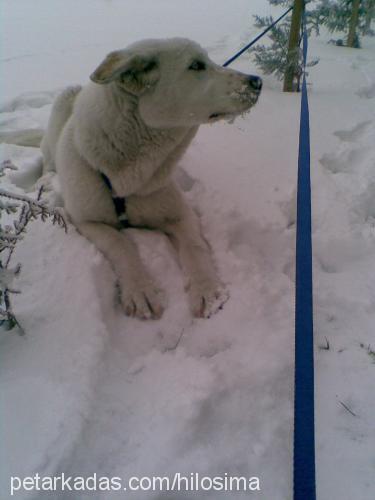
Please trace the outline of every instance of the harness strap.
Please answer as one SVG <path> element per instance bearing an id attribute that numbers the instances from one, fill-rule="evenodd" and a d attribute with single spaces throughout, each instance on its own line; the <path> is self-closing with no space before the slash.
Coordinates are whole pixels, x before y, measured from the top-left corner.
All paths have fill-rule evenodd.
<path id="1" fill-rule="evenodd" d="M 111 193 L 116 213 L 121 224 L 123 228 L 131 227 L 130 223 L 129 223 L 126 211 L 126 197 L 121 197 L 113 196 L 113 192 L 112 185 L 108 177 L 103 173 L 100 174 L 104 182 Z"/>

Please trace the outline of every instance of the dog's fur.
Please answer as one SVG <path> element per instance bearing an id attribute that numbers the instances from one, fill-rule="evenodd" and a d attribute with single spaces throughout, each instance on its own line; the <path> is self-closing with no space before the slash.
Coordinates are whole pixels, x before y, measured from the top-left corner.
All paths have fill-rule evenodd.
<path id="1" fill-rule="evenodd" d="M 84 87 L 69 87 L 56 99 L 45 136 L 41 146 L 44 158 L 44 173 L 56 170 L 59 176 L 65 208 L 79 232 L 93 242 L 112 264 L 119 281 L 122 303 L 126 314 L 143 318 L 159 318 L 164 308 L 163 294 L 141 261 L 134 243 L 126 230 L 120 231 L 111 193 L 103 180 L 101 172 L 109 178 L 115 196 L 126 197 L 127 215 L 131 225 L 159 229 L 166 233 L 177 248 L 182 266 L 189 278 L 188 292 L 193 315 L 207 317 L 226 301 L 226 292 L 216 273 L 209 247 L 201 234 L 198 219 L 171 178 L 172 171 L 195 135 L 200 124 L 243 113 L 256 103 L 261 87 L 261 79 L 215 65 L 199 45 L 189 40 L 177 38 L 166 40 L 148 40 L 137 43 L 125 49 L 110 53 L 91 76 L 92 83 Z"/>

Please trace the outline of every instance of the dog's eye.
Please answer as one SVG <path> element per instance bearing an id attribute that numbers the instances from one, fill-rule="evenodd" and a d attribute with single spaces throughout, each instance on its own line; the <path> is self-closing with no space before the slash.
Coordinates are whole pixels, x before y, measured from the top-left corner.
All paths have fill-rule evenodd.
<path id="1" fill-rule="evenodd" d="M 188 69 L 190 70 L 197 71 L 202 71 L 206 69 L 206 65 L 204 62 L 200 61 L 197 60 L 192 62 Z"/>
<path id="2" fill-rule="evenodd" d="M 146 73 L 147 73 L 153 70 L 157 67 L 157 62 L 153 60 L 150 60 L 143 68 L 143 72 Z"/>

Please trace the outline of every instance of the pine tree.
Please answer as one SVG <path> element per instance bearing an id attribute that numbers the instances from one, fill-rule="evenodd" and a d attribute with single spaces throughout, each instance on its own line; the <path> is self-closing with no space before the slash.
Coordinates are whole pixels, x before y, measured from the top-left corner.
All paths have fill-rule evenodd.
<path id="1" fill-rule="evenodd" d="M 373 35 L 371 28 L 371 23 L 375 16 L 375 4 L 374 0 L 321 0 L 311 13 L 319 20 L 319 23 L 326 26 L 330 32 L 339 32 L 348 33 L 346 45 L 350 47 L 360 48 L 360 44 L 359 35 Z M 338 40 L 337 45 L 345 45 L 342 40 Z"/>
<path id="2" fill-rule="evenodd" d="M 303 0 L 295 0 L 294 5 L 297 3 L 297 8 L 294 12 L 294 24 L 293 21 L 293 16 L 289 16 L 284 20 L 272 28 L 269 33 L 271 44 L 266 46 L 261 44 L 257 45 L 253 50 L 255 62 L 265 74 L 273 74 L 280 80 L 284 79 L 284 91 L 299 91 L 301 77 L 303 73 L 303 66 L 302 53 L 300 47 L 300 41 L 301 39 L 300 26 L 303 3 Z M 272 16 L 265 17 L 255 16 L 255 26 L 261 29 L 271 25 L 274 21 Z M 308 33 L 312 30 L 318 33 L 319 29 L 316 17 L 307 13 L 306 18 Z M 269 0 L 271 4 L 291 6 L 294 2 L 282 0 Z M 317 58 L 306 65 L 312 66 L 318 63 Z"/>
<path id="3" fill-rule="evenodd" d="M 302 0 L 268 0 L 272 5 L 285 6 L 293 6 L 293 14 L 271 29 L 269 33 L 271 44 L 267 45 L 258 44 L 253 50 L 255 62 L 265 74 L 274 74 L 280 80 L 284 79 L 284 91 L 290 91 L 299 90 L 301 77 L 303 72 L 302 58 L 300 46 L 301 37 L 300 31 L 303 3 L 313 4 Z M 312 9 L 310 4 L 305 14 L 308 35 L 313 31 L 318 35 L 320 26 L 324 25 L 332 32 L 338 31 L 347 32 L 347 46 L 354 47 L 360 47 L 359 35 L 373 35 L 374 33 L 371 29 L 371 23 L 375 16 L 375 0 L 319 0 L 318 5 Z M 275 21 L 272 16 L 265 17 L 255 16 L 255 26 L 262 29 L 267 27 Z M 307 66 L 312 66 L 318 63 L 316 59 L 308 62 Z M 338 40 L 337 45 L 344 45 L 343 40 Z"/>

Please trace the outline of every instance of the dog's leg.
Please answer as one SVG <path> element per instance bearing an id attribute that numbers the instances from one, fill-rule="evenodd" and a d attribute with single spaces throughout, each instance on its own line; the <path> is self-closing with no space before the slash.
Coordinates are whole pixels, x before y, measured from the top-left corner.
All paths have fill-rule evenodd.
<path id="1" fill-rule="evenodd" d="M 196 317 L 209 317 L 220 309 L 229 297 L 222 283 L 218 277 L 213 261 L 211 251 L 209 245 L 202 235 L 198 218 L 192 211 L 185 210 L 186 214 L 182 220 L 173 224 L 168 225 L 165 230 L 178 252 L 181 265 L 189 280 L 187 287 L 191 310 Z"/>
<path id="2" fill-rule="evenodd" d="M 90 167 L 86 160 L 80 156 L 75 148 L 73 137 L 73 125 L 68 123 L 63 132 L 57 148 L 57 166 L 65 208 L 76 228 L 100 250 L 111 264 L 118 278 L 121 289 L 121 299 L 126 314 L 142 318 L 155 318 L 160 317 L 163 311 L 163 295 L 145 268 L 138 253 L 136 246 L 128 233 L 117 230 L 118 220 L 110 191 L 99 173 Z"/>
<path id="3" fill-rule="evenodd" d="M 121 290 L 121 300 L 126 314 L 130 316 L 135 316 L 142 319 L 157 318 L 161 317 L 164 309 L 164 294 L 155 284 L 152 278 L 144 267 L 137 250 L 136 246 L 129 236 L 104 223 L 96 222 L 82 222 L 76 225 L 81 234 L 93 242 L 109 261 L 118 277 Z"/>
<path id="4" fill-rule="evenodd" d="M 210 247 L 202 235 L 198 218 L 186 202 L 181 192 L 172 182 L 164 188 L 147 196 L 133 196 L 128 199 L 128 212 L 131 222 L 136 225 L 149 227 L 158 229 L 167 234 L 178 253 L 181 266 L 189 281 L 187 286 L 191 309 L 194 315 L 198 317 L 208 317 L 219 309 L 228 298 L 227 293 L 217 274 L 214 264 Z"/>

